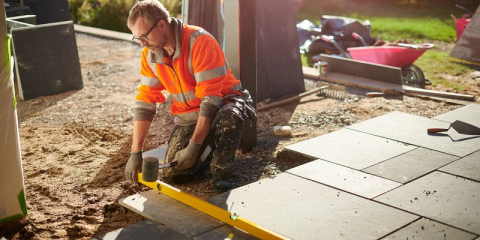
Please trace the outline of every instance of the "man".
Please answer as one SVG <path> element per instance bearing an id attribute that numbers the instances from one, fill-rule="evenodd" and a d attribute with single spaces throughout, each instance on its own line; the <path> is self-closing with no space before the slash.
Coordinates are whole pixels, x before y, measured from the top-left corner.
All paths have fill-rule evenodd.
<path id="1" fill-rule="evenodd" d="M 233 171 L 232 166 L 236 151 L 240 143 L 246 117 L 256 120 L 255 111 L 251 106 L 252 101 L 247 90 L 242 89 L 241 82 L 232 75 L 221 47 L 211 35 L 199 27 L 183 24 L 179 19 L 171 17 L 163 5 L 157 0 L 145 0 L 135 4 L 130 11 L 127 24 L 133 35 L 133 39 L 144 47 L 141 60 L 141 83 L 134 110 L 133 137 L 131 155 L 127 163 L 125 171 L 127 179 L 133 183 L 137 183 L 137 173 L 142 167 L 142 146 L 153 118 L 156 113 L 156 103 L 166 102 L 166 91 L 172 97 L 171 113 L 175 115 L 175 127 L 169 140 L 165 160 L 167 162 L 177 162 L 176 167 L 163 170 L 163 180 L 173 183 L 183 183 L 206 170 L 209 164 L 213 178 L 213 190 L 219 194 L 232 188 L 231 176 Z"/>

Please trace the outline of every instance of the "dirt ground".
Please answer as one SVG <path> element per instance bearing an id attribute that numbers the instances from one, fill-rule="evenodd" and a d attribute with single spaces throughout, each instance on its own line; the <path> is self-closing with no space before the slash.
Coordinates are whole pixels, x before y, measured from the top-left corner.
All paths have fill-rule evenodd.
<path id="1" fill-rule="evenodd" d="M 132 110 L 136 87 L 140 82 L 139 76 L 140 46 L 120 41 L 108 40 L 82 34 L 76 34 L 84 86 L 83 90 L 75 91 L 18 102 L 18 113 L 20 137 L 28 212 L 28 216 L 22 220 L 11 223 L 4 235 L 8 239 L 89 239 L 143 220 L 141 216 L 117 204 L 119 199 L 149 189 L 139 186 L 132 187 L 124 178 L 124 167 L 130 151 L 132 124 Z M 238 187 L 266 177 L 272 177 L 288 169 L 310 161 L 310 159 L 289 156 L 282 147 L 330 132 L 393 111 L 399 111 L 426 117 L 432 117 L 463 106 L 445 101 L 405 96 L 401 99 L 365 98 L 366 90 L 347 88 L 347 94 L 335 97 L 327 97 L 314 94 L 304 98 L 300 102 L 258 112 L 258 144 L 251 153 L 238 152 L 235 164 L 234 185 Z M 166 143 L 173 125 L 173 119 L 166 106 L 161 105 L 147 139 L 145 151 Z M 175 187 L 204 199 L 213 196 L 210 177 L 207 173 L 189 183 Z M 472 86 L 465 93 L 480 96 L 477 73 L 451 77 L 453 81 L 464 81 Z M 273 127 L 290 125 L 293 130 L 293 137 L 274 136 Z M 314 81 L 306 81 L 307 89 L 316 86 Z M 453 91 L 437 85 L 436 90 Z M 266 100 L 257 105 L 265 105 L 270 101 Z"/>

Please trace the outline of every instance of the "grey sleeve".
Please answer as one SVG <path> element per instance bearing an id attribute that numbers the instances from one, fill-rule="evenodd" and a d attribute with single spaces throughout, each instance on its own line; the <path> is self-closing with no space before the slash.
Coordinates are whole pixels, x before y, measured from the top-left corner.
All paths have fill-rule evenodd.
<path id="1" fill-rule="evenodd" d="M 200 110 L 199 115 L 205 117 L 213 119 L 218 111 L 219 109 L 216 105 L 206 102 L 202 102 L 200 105 Z"/>
<path id="2" fill-rule="evenodd" d="M 156 104 L 154 103 L 147 103 L 139 101 L 138 100 L 135 104 L 133 111 L 134 115 L 133 120 L 136 121 L 152 121 L 156 113 Z"/>

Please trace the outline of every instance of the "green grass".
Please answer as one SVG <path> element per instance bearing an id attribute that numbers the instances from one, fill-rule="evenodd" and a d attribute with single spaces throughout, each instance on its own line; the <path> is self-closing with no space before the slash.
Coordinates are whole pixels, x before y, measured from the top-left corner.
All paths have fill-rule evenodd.
<path id="1" fill-rule="evenodd" d="M 471 72 L 480 70 L 480 64 L 467 61 L 450 57 L 448 52 L 442 51 L 439 49 L 431 49 L 433 50 L 428 50 L 414 63 L 423 70 L 426 78 L 432 80 L 432 86 L 435 87 L 439 84 L 445 86 L 450 87 L 458 91 L 462 91 L 468 88 L 468 85 L 461 82 L 453 81 L 446 76 L 461 76 L 467 74 Z"/>
<path id="2" fill-rule="evenodd" d="M 389 18 L 373 17 L 369 19 L 372 27 L 371 34 L 376 38 L 384 40 L 393 41 L 401 39 L 407 39 L 412 42 L 421 42 L 427 40 L 434 40 L 446 42 L 453 42 L 456 38 L 456 34 L 454 26 L 453 19 L 447 20 L 443 20 L 435 18 L 408 18 L 404 17 L 400 18 Z"/>
<path id="3" fill-rule="evenodd" d="M 362 22 L 368 20 L 371 25 L 371 36 L 379 40 L 392 41 L 407 39 L 409 43 L 436 43 L 435 48 L 425 52 L 414 64 L 423 70 L 426 78 L 432 81 L 434 87 L 440 84 L 461 91 L 468 88 L 467 84 L 447 78 L 451 76 L 461 76 L 480 69 L 480 64 L 465 61 L 450 57 L 449 53 L 441 50 L 442 46 L 456 42 L 456 33 L 453 20 L 450 13 L 459 18 L 466 12 L 455 8 L 454 3 L 445 0 L 427 1 L 412 1 L 408 4 L 400 4 L 408 1 L 382 1 L 368 0 L 360 1 L 346 0 L 330 1 L 304 0 L 304 8 L 296 10 L 296 17 L 298 21 L 307 19 L 319 25 L 322 15 L 342 16 L 357 19 Z M 303 66 L 309 66 L 307 58 L 302 55 L 302 62 Z M 478 5 L 467 7 L 471 12 L 475 12 Z"/>

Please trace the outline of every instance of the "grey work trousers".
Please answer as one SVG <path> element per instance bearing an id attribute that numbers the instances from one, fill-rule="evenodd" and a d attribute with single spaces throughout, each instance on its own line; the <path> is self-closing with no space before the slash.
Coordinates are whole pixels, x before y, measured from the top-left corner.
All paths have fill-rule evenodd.
<path id="1" fill-rule="evenodd" d="M 202 174 L 210 167 L 212 172 L 213 180 L 222 180 L 229 179 L 233 171 L 233 163 L 237 149 L 240 145 L 245 123 L 245 103 L 235 97 L 231 97 L 224 99 L 220 108 L 212 122 L 210 133 L 203 142 L 199 155 L 194 165 L 190 168 L 182 170 L 177 170 L 174 168 L 164 168 L 161 177 L 164 181 L 178 184 L 183 183 L 192 179 L 197 175 Z M 167 162 L 173 162 L 177 152 L 185 148 L 188 144 L 192 136 L 196 126 L 180 126 L 176 125 L 169 140 L 165 160 Z"/>

